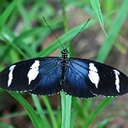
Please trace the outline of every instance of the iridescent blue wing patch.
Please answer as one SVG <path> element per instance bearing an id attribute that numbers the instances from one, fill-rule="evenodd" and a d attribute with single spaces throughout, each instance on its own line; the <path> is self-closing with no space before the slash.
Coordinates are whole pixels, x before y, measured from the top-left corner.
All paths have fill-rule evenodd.
<path id="1" fill-rule="evenodd" d="M 39 76 L 40 80 L 37 81 L 37 86 L 31 91 L 30 92 L 30 93 L 40 95 L 50 95 L 58 93 L 61 89 L 60 82 L 61 72 L 61 68 L 60 59 L 58 58 L 46 58 L 45 60 L 43 59 L 40 63 Z"/>

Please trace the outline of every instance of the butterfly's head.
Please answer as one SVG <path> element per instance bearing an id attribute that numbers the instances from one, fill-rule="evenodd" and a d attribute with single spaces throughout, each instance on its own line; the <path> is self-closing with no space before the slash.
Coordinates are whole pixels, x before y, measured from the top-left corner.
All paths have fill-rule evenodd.
<path id="1" fill-rule="evenodd" d="M 68 50 L 67 49 L 63 49 L 61 52 L 63 58 L 67 58 L 68 54 Z"/>
<path id="2" fill-rule="evenodd" d="M 68 54 L 68 50 L 67 49 L 63 49 L 61 52 L 63 55 Z"/>

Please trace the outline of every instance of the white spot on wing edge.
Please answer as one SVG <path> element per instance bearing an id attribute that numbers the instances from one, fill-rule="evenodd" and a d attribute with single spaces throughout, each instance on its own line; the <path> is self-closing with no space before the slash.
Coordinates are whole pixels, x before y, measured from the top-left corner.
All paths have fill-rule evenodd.
<path id="1" fill-rule="evenodd" d="M 95 83 L 96 88 L 98 88 L 98 84 L 100 80 L 98 73 L 98 71 L 94 64 L 95 63 L 90 63 L 89 66 L 89 72 L 88 76 L 90 80 L 94 85 Z"/>
<path id="2" fill-rule="evenodd" d="M 7 81 L 8 88 L 11 84 L 13 79 L 13 71 L 16 66 L 17 65 L 12 65 L 11 67 L 10 65 L 9 71 L 10 71 L 8 75 L 8 83 Z"/>
<path id="3" fill-rule="evenodd" d="M 27 75 L 28 79 L 28 84 L 30 84 L 32 80 L 33 80 L 38 76 L 39 72 L 40 61 L 36 60 L 35 61 L 30 68 L 30 69 Z"/>
<path id="4" fill-rule="evenodd" d="M 115 81 L 116 89 L 119 93 L 120 91 L 120 77 L 119 79 L 120 72 L 114 69 L 113 72 L 114 70 L 115 76 Z"/>

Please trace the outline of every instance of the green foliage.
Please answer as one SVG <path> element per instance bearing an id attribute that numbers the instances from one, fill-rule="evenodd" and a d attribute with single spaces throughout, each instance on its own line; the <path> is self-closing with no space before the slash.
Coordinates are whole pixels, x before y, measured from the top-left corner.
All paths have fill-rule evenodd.
<path id="1" fill-rule="evenodd" d="M 71 29 L 67 26 L 68 21 L 67 18 L 68 11 L 73 7 L 79 8 L 82 12 L 87 13 L 90 17 L 94 16 L 85 27 L 82 31 L 88 31 L 85 29 L 90 28 L 98 22 L 106 36 L 104 42 L 99 50 L 98 54 L 96 59 L 101 62 L 104 62 L 107 58 L 110 51 L 114 45 L 123 24 L 126 18 L 128 10 L 127 6 L 128 2 L 127 0 L 123 0 L 119 3 L 107 0 L 103 1 L 95 0 L 90 0 L 86 1 L 84 0 L 80 1 L 73 0 L 69 1 L 67 0 L 63 0 L 56 2 L 61 8 L 59 9 L 63 11 L 63 14 L 56 14 L 57 9 L 53 6 L 54 4 L 46 1 L 46 0 L 31 1 L 19 0 L 20 1 L 14 0 L 11 2 L 1 2 L 0 17 L 0 67 L 1 71 L 7 63 L 8 65 L 20 60 L 44 56 L 48 56 L 54 51 L 59 48 L 62 49 L 62 48 L 58 42 L 58 40 L 56 40 L 51 43 L 45 48 L 42 47 L 43 42 L 47 39 L 51 32 L 47 26 L 43 24 L 43 20 L 42 17 L 45 17 L 53 30 L 62 29 L 64 25 L 65 32 L 59 39 L 62 45 L 64 45 L 75 37 L 85 23 L 76 26 Z M 41 101 L 40 101 L 37 96 L 30 96 L 33 102 L 35 109 L 29 103 L 22 94 L 18 94 L 13 92 L 8 93 L 17 100 L 19 104 L 21 104 L 25 111 L 25 114 L 23 115 L 17 112 L 16 115 L 12 113 L 8 116 L 8 118 L 28 115 L 32 123 L 35 128 L 51 128 L 49 127 L 58 128 L 60 127 L 65 128 L 70 128 L 79 127 L 88 128 L 93 122 L 100 113 L 114 98 L 106 98 L 98 105 L 93 110 L 92 107 L 95 99 L 85 99 L 81 100 L 76 98 L 72 98 L 62 93 L 61 96 L 62 104 L 62 116 L 60 109 L 53 110 L 50 104 L 48 97 L 44 96 L 41 96 Z M 112 119 L 108 118 L 100 123 L 96 128 L 104 128 L 107 123 Z M 12 128 L 14 127 L 4 122 L 0 122 L 0 127 L 7 128 Z M 121 49 L 122 54 L 126 49 L 122 45 L 116 44 L 116 48 Z M 43 109 L 41 105 L 42 100 L 46 107 L 46 110 Z M 111 14 L 117 15 L 114 18 Z M 71 53 L 73 48 L 69 48 Z M 73 105 L 71 110 L 71 102 Z M 43 48 L 39 51 L 38 48 Z M 46 115 L 47 112 L 48 118 Z M 106 28 L 104 27 L 109 26 Z M 1 93 L 2 96 L 2 90 Z"/>

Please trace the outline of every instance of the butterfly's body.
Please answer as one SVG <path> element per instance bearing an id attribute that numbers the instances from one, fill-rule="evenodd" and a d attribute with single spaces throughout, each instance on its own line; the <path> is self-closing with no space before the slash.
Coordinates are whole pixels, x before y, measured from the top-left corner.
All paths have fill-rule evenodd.
<path id="1" fill-rule="evenodd" d="M 120 95 L 124 94 L 128 92 L 128 77 L 118 70 L 114 68 L 104 64 L 89 60 L 76 58 L 68 58 L 68 52 L 65 48 L 62 52 L 62 57 L 51 57 L 37 58 L 24 61 L 16 63 L 10 66 L 4 70 L 0 73 L 0 87 L 1 87 L 7 90 L 18 91 L 26 91 L 33 94 L 42 95 L 51 95 L 59 92 L 62 90 L 68 94 L 77 97 L 83 98 L 87 98 L 94 97 L 98 95 L 113 96 Z"/>
<path id="2" fill-rule="evenodd" d="M 61 65 L 61 79 L 60 84 L 62 87 L 65 83 L 65 72 L 68 62 L 68 53 L 67 49 L 66 49 L 62 50 L 61 54 L 62 52 Z"/>

